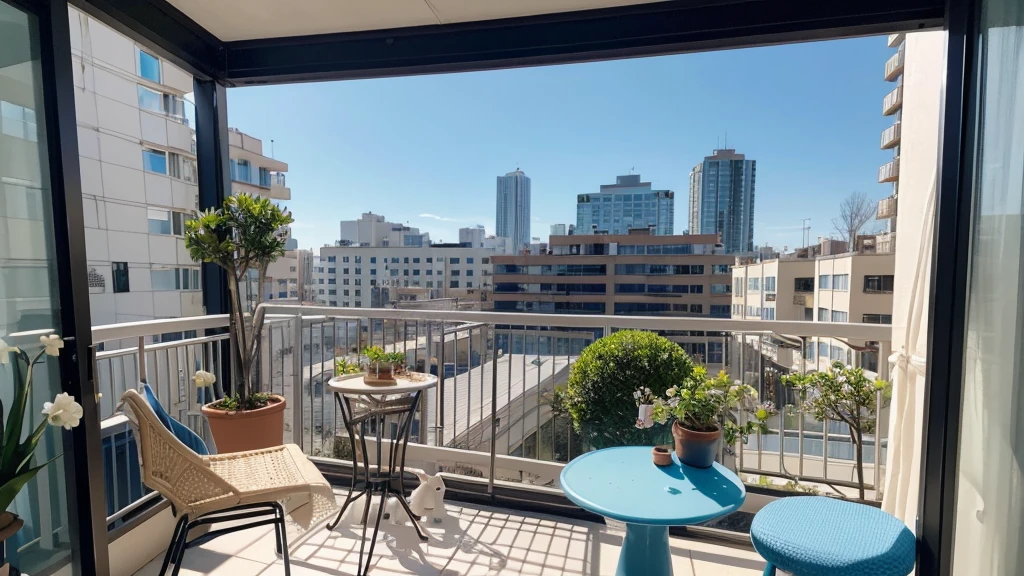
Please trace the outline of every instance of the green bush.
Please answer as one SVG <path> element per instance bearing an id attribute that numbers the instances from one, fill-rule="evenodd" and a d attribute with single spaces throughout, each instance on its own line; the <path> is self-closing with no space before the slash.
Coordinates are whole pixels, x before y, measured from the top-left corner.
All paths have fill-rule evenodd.
<path id="1" fill-rule="evenodd" d="M 655 396 L 662 396 L 668 388 L 679 385 L 692 374 L 694 366 L 692 360 L 680 346 L 652 332 L 633 330 L 624 330 L 599 339 L 584 349 L 577 361 L 572 365 L 566 387 L 557 391 L 552 407 L 556 410 L 570 415 L 574 428 L 590 446 L 597 448 L 625 445 L 641 445 L 670 442 L 671 436 L 668 426 L 658 426 L 646 430 L 636 429 L 637 407 L 632 394 L 640 387 L 648 387 Z"/>

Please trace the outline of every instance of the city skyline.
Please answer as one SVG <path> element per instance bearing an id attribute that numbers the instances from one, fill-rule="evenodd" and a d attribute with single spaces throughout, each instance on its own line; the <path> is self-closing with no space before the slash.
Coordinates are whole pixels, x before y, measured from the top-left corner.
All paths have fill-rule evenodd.
<path id="1" fill-rule="evenodd" d="M 877 183 L 877 168 L 892 156 L 878 149 L 878 135 L 891 123 L 879 114 L 879 103 L 892 86 L 883 81 L 876 65 L 891 54 L 883 36 L 795 45 L 593 63 L 432 76 L 229 89 L 229 123 L 274 143 L 275 154 L 290 161 L 289 182 L 295 193 L 288 206 L 296 216 L 295 234 L 306 248 L 336 241 L 337 223 L 370 211 L 387 213 L 389 219 L 429 232 L 433 241 L 456 242 L 459 227 L 482 225 L 495 232 L 494 177 L 519 166 L 532 178 L 532 230 L 547 232 L 551 224 L 575 222 L 576 195 L 593 192 L 631 169 L 646 175 L 654 187 L 680 193 L 674 231 L 686 231 L 689 171 L 728 136 L 728 144 L 759 161 L 754 243 L 793 248 L 801 242 L 803 218 L 810 218 L 810 239 L 830 235 L 836 203 L 853 191 L 865 191 L 873 201 L 889 195 L 891 188 Z M 689 78 L 714 76 L 720 68 L 737 66 L 748 72 L 742 78 L 722 77 L 709 90 L 679 92 Z M 637 85 L 657 85 L 660 90 L 635 91 Z M 516 95 L 506 94 L 502 85 L 517 85 Z M 748 89 L 753 82 L 763 87 L 755 93 Z"/>

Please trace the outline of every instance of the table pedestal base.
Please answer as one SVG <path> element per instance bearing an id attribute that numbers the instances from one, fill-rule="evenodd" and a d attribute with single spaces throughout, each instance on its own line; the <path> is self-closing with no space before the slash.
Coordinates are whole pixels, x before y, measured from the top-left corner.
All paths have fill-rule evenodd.
<path id="1" fill-rule="evenodd" d="M 635 524 L 627 524 L 625 538 L 621 549 L 616 576 L 672 576 L 673 572 L 669 544 L 669 534 L 667 526 L 654 526 Z"/>

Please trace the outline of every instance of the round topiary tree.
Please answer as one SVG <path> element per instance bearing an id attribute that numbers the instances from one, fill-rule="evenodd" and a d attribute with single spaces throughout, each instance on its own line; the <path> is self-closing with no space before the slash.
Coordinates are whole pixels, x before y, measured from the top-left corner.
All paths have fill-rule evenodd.
<path id="1" fill-rule="evenodd" d="M 590 446 L 597 448 L 625 445 L 639 445 L 668 442 L 672 438 L 668 426 L 658 426 L 645 430 L 636 428 L 637 408 L 633 394 L 639 387 L 648 387 L 655 396 L 662 396 L 668 388 L 678 385 L 691 375 L 694 366 L 692 360 L 680 346 L 653 332 L 634 330 L 623 330 L 599 339 L 584 349 L 576 362 L 572 365 L 566 386 L 558 391 L 554 403 L 555 412 L 567 413 L 571 418 L 575 429 Z"/>

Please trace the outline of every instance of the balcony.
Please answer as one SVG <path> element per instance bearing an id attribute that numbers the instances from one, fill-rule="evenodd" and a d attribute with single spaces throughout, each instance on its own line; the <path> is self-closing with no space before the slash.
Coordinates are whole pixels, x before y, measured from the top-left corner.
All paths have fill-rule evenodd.
<path id="1" fill-rule="evenodd" d="M 880 147 L 883 149 L 891 149 L 899 145 L 901 137 L 901 122 L 897 121 L 892 125 L 884 130 L 881 135 Z"/>
<path id="2" fill-rule="evenodd" d="M 875 219 L 882 220 L 896 217 L 897 201 L 895 196 L 890 196 L 890 197 L 883 199 L 878 202 L 877 215 Z"/>
<path id="3" fill-rule="evenodd" d="M 817 369 L 818 364 L 801 353 L 806 340 L 818 336 L 879 343 L 877 355 L 887 357 L 892 329 L 884 325 L 719 320 L 706 318 L 677 318 L 335 308 L 268 305 L 260 364 L 264 390 L 284 395 L 290 404 L 285 413 L 285 440 L 294 442 L 341 487 L 352 470 L 343 454 L 341 417 L 324 383 L 332 376 L 335 352 L 371 344 L 405 352 L 412 367 L 438 373 L 439 383 L 422 405 L 408 450 L 408 465 L 445 475 L 447 514 L 441 524 L 426 528 L 439 541 L 422 548 L 410 538 L 412 528 L 382 525 L 392 544 L 378 544 L 380 571 L 389 574 L 434 574 L 453 563 L 480 572 L 592 574 L 607 573 L 615 563 L 623 535 L 613 527 L 578 519 L 581 512 L 560 493 L 559 474 L 565 463 L 587 449 L 565 418 L 552 413 L 552 390 L 566 382 L 571 367 L 583 349 L 601 335 L 617 329 L 663 330 L 696 360 L 746 381 L 782 408 L 765 434 L 757 434 L 724 458 L 750 486 L 745 506 L 714 529 L 688 527 L 685 538 L 672 538 L 673 559 L 681 573 L 708 574 L 760 574 L 764 563 L 750 547 L 744 519 L 781 493 L 775 490 L 797 477 L 804 488 L 854 497 L 853 448 L 843 426 L 793 412 L 792 400 L 778 383 L 777 372 Z M 108 488 L 108 523 L 112 528 L 111 558 L 122 553 L 143 559 L 125 573 L 149 574 L 173 524 L 164 501 L 139 482 L 132 430 L 116 409 L 119 396 L 142 379 L 151 384 L 171 415 L 210 442 L 209 430 L 199 409 L 204 399 L 188 378 L 198 366 L 223 376 L 216 362 L 228 334 L 152 344 L 153 335 L 226 328 L 228 316 L 206 316 L 95 327 L 92 340 L 104 348 L 95 354 L 104 446 L 111 446 L 104 467 Z M 273 531 L 268 527 L 205 543 L 202 552 L 185 554 L 185 567 L 199 573 L 256 574 L 278 561 L 266 543 Z M 322 528 L 293 549 L 293 565 L 305 566 L 311 574 L 355 573 L 358 528 L 344 526 L 329 537 Z M 874 465 L 877 445 L 884 460 L 885 438 L 865 437 L 865 480 L 868 500 L 880 498 L 874 487 L 881 485 L 883 469 Z M 477 505 L 482 494 L 499 494 L 511 502 L 527 502 L 537 514 Z M 756 370 L 759 355 L 774 364 L 773 373 Z M 143 548 L 129 553 L 117 547 L 126 541 Z"/>
<path id="4" fill-rule="evenodd" d="M 887 39 L 887 47 L 896 47 L 902 44 L 906 38 L 906 34 L 901 32 L 902 33 L 890 34 Z"/>
<path id="5" fill-rule="evenodd" d="M 895 252 L 896 233 L 891 232 L 887 232 L 876 235 L 876 253 L 891 253 Z"/>
<path id="6" fill-rule="evenodd" d="M 901 45 L 897 52 L 886 62 L 884 80 L 887 81 L 895 81 L 902 75 L 904 68 L 904 62 L 905 50 L 903 45 Z"/>
<path id="7" fill-rule="evenodd" d="M 879 168 L 878 175 L 878 182 L 883 183 L 894 182 L 898 181 L 899 175 L 899 159 L 898 157 L 893 160 L 884 164 Z"/>
<path id="8" fill-rule="evenodd" d="M 894 114 L 902 107 L 903 97 L 903 85 L 899 84 L 884 97 L 882 114 L 886 116 Z"/>

